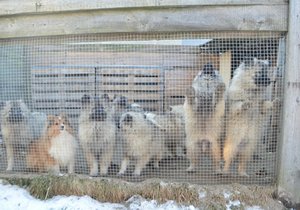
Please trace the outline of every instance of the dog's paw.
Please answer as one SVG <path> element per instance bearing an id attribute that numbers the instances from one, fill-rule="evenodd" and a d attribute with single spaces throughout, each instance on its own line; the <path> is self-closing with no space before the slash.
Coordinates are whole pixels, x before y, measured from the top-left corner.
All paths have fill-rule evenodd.
<path id="1" fill-rule="evenodd" d="M 223 173 L 221 169 L 216 169 L 214 172 L 215 175 L 222 175 Z"/>
<path id="2" fill-rule="evenodd" d="M 96 172 L 92 172 L 88 175 L 92 177 L 97 177 L 98 175 L 98 173 Z"/>
<path id="3" fill-rule="evenodd" d="M 140 177 L 141 173 L 140 171 L 134 171 L 132 175 L 134 176 L 132 177 Z"/>
<path id="4" fill-rule="evenodd" d="M 280 108 L 282 105 L 282 100 L 278 98 L 277 98 L 272 101 L 274 109 L 275 108 Z"/>
<path id="5" fill-rule="evenodd" d="M 123 173 L 119 173 L 121 172 L 117 173 L 117 177 L 124 177 L 125 174 Z"/>
<path id="6" fill-rule="evenodd" d="M 186 172 L 191 173 L 197 172 L 196 171 L 195 167 L 191 166 L 189 166 L 186 170 Z"/>
<path id="7" fill-rule="evenodd" d="M 230 176 L 231 174 L 229 170 L 221 170 L 220 173 L 220 175 L 225 176 Z"/>

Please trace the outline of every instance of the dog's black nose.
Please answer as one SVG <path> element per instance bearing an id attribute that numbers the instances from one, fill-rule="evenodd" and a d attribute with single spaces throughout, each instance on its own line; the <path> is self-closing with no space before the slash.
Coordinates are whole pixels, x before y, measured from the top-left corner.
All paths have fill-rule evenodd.
<path id="1" fill-rule="evenodd" d="M 260 71 L 262 72 L 258 72 L 255 76 L 254 80 L 255 84 L 259 87 L 268 87 L 266 86 L 270 85 L 271 81 L 271 79 L 270 79 L 265 71 Z"/>
<path id="2" fill-rule="evenodd" d="M 204 65 L 202 73 L 205 75 L 215 76 L 215 71 L 213 65 L 210 63 L 208 63 Z"/>
<path id="3" fill-rule="evenodd" d="M 60 130 L 62 130 L 63 131 L 65 127 L 64 124 L 61 124 L 60 126 Z"/>

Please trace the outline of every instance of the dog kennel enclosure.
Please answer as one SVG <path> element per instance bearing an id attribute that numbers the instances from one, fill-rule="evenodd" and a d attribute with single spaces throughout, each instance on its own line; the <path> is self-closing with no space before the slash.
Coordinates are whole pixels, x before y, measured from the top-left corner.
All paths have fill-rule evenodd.
<path id="1" fill-rule="evenodd" d="M 287 20 L 289 3 L 284 0 L 268 1 L 189 1 L 180 4 L 176 1 L 157 1 L 137 2 L 133 1 L 97 3 L 71 3 L 67 1 L 61 4 L 48 1 L 27 1 L 22 5 L 6 1 L 0 3 L 1 9 L 0 25 L 2 29 L 0 42 L 1 76 L 0 100 L 2 109 L 7 101 L 22 99 L 32 112 L 42 112 L 48 115 L 66 114 L 78 143 L 75 160 L 75 173 L 88 175 L 89 168 L 78 137 L 79 117 L 82 111 L 82 98 L 85 94 L 95 98 L 105 94 L 109 95 L 111 107 L 115 96 L 126 96 L 128 104 L 138 105 L 149 122 L 153 123 L 160 116 L 164 117 L 170 113 L 175 114 L 175 119 L 180 122 L 180 129 L 171 130 L 175 137 L 181 136 L 175 153 L 166 155 L 161 159 L 158 169 L 153 169 L 151 160 L 146 164 L 140 177 L 133 177 L 130 173 L 135 166 L 130 165 L 128 173 L 121 177 L 117 175 L 124 153 L 117 139 L 114 156 L 107 176 L 132 181 L 157 178 L 205 184 L 214 184 L 238 182 L 249 184 L 273 184 L 277 182 L 282 138 L 282 116 L 286 67 L 286 40 L 288 28 Z M 197 170 L 191 173 L 186 171 L 190 161 L 186 156 L 186 148 L 185 118 L 183 105 L 186 99 L 186 90 L 191 87 L 194 79 L 206 64 L 210 63 L 221 75 L 227 91 L 230 85 L 234 72 L 247 57 L 269 61 L 269 77 L 271 82 L 268 87 L 266 100 L 273 101 L 277 99 L 282 101 L 281 106 L 272 109 L 265 117 L 265 123 L 261 124 L 263 132 L 260 139 L 254 139 L 257 143 L 256 149 L 247 163 L 247 170 L 249 177 L 219 174 L 215 174 L 212 168 L 211 152 L 202 152 Z M 26 150 L 16 153 L 14 173 L 28 173 L 26 163 Z M 7 162 L 6 147 L 1 133 L 1 153 L 0 170 L 5 173 Z M 171 127 L 169 119 L 158 123 L 158 127 L 164 127 L 162 130 L 163 140 L 169 136 L 165 131 Z M 220 134 L 220 146 L 221 154 L 225 134 Z M 231 171 L 236 171 L 237 161 L 233 160 Z M 206 145 L 198 145 L 200 150 Z"/>

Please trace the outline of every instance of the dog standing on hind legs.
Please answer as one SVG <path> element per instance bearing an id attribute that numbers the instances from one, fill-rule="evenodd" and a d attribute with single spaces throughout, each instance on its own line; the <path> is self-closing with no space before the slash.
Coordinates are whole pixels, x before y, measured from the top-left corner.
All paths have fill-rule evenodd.
<path id="1" fill-rule="evenodd" d="M 232 162 L 234 157 L 238 156 L 239 163 L 238 168 L 238 174 L 241 176 L 248 176 L 246 171 L 248 162 L 250 161 L 258 143 L 261 139 L 264 127 L 269 115 L 268 114 L 272 108 L 279 100 L 275 99 L 273 102 L 268 100 L 268 86 L 270 85 L 271 81 L 269 77 L 270 69 L 269 61 L 254 59 L 243 62 L 241 64 L 235 71 L 226 95 L 226 138 L 225 138 L 223 154 L 225 163 L 223 170 L 223 174 L 228 174 Z"/>
<path id="2" fill-rule="evenodd" d="M 225 84 L 218 71 L 214 70 L 213 64 L 207 63 L 195 78 L 192 84 L 192 87 L 188 88 L 186 95 L 184 106 L 185 118 L 186 142 L 187 157 L 191 163 L 186 171 L 191 172 L 195 170 L 199 163 L 200 155 L 208 150 L 209 146 L 212 153 L 214 169 L 216 173 L 221 172 L 220 165 L 221 158 L 220 137 L 223 130 L 223 121 L 225 106 L 224 96 Z"/>

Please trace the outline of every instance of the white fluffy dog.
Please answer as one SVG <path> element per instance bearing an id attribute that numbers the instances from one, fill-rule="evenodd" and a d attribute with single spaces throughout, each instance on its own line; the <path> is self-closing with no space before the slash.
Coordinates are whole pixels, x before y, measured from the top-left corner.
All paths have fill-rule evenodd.
<path id="1" fill-rule="evenodd" d="M 124 147 L 125 155 L 120 168 L 119 175 L 123 175 L 125 172 L 131 160 L 136 160 L 135 170 L 132 175 L 139 176 L 146 165 L 152 158 L 154 161 L 154 167 L 157 168 L 159 167 L 159 162 L 163 157 L 166 150 L 165 148 L 165 144 L 163 139 L 163 135 L 160 130 L 157 126 L 147 119 L 145 114 L 141 112 L 134 112 L 130 111 L 125 113 L 121 116 L 120 123 L 120 127 L 122 136 L 124 140 Z"/>

